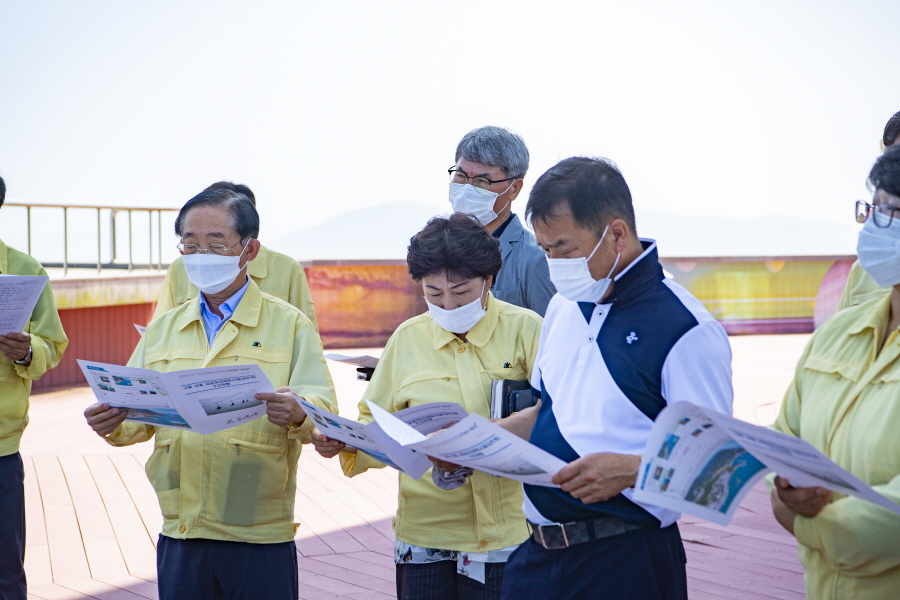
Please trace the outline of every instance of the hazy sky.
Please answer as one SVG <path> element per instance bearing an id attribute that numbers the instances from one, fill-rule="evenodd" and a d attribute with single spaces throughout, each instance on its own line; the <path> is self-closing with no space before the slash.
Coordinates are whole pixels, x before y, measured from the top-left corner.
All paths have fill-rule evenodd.
<path id="1" fill-rule="evenodd" d="M 214 180 L 229 179 L 250 184 L 259 198 L 264 240 L 314 225 L 351 210 L 401 200 L 447 207 L 447 169 L 460 136 L 475 127 L 493 123 L 522 134 L 533 156 L 526 186 L 557 161 L 575 154 L 605 155 L 620 164 L 640 211 L 749 218 L 786 215 L 845 222 L 851 219 L 853 201 L 866 196 L 865 182 L 886 119 L 900 108 L 899 50 L 896 41 L 900 2 L 548 2 L 458 2 L 334 1 L 327 2 L 39 1 L 0 0 L 0 172 L 9 186 L 9 199 L 177 207 Z"/>

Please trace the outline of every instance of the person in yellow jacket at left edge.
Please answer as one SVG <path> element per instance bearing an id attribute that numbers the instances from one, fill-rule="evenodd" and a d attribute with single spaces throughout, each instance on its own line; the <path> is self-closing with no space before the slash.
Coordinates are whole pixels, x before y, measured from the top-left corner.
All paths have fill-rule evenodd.
<path id="1" fill-rule="evenodd" d="M 301 310 L 318 330 L 317 320 L 308 282 L 304 270 L 297 260 L 261 245 L 258 255 L 248 268 L 247 273 L 262 291 L 283 300 Z M 198 295 L 198 289 L 188 278 L 182 259 L 178 257 L 168 269 L 152 320 L 166 312 L 189 301 Z M 208 186 L 205 191 L 224 189 L 243 194 L 256 206 L 255 196 L 247 185 L 221 181 Z"/>
<path id="2" fill-rule="evenodd" d="M 20 439 L 28 421 L 27 415 L 32 381 L 36 380 L 58 364 L 68 343 L 48 284 L 44 289 L 33 311 L 25 332 L 10 332 L 6 335 L 0 335 L 0 598 L 7 600 L 26 600 L 26 583 L 24 567 L 25 539 L 24 479 L 23 465 L 19 450 Z M 33 258 L 8 246 L 0 239 L 0 275 L 47 275 L 46 270 Z M 5 182 L 0 177 L 0 208 L 4 202 L 6 190 Z"/>
<path id="3" fill-rule="evenodd" d="M 298 457 L 313 428 L 296 402 L 295 395 L 330 411 L 337 412 L 334 389 L 315 327 L 299 309 L 263 292 L 246 274 L 247 266 L 258 254 L 259 218 L 247 196 L 227 190 L 205 190 L 185 204 L 175 222 L 187 273 L 202 294 L 152 321 L 128 364 L 163 372 L 227 365 L 258 364 L 278 393 L 256 395 L 267 404 L 267 417 L 208 435 L 123 421 L 126 414 L 105 404 L 94 404 L 84 412 L 90 426 L 114 447 L 153 440 L 154 449 L 145 469 L 157 494 L 164 521 L 157 549 L 159 599 L 297 600 L 298 582 L 294 513 Z"/>

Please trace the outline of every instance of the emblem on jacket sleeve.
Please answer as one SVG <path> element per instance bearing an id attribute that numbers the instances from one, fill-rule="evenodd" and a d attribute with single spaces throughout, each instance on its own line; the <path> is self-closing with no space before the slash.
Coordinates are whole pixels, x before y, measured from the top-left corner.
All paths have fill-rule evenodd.
<path id="1" fill-rule="evenodd" d="M 631 344 L 639 339 L 635 332 L 632 331 L 626 338 L 626 342 L 630 345 Z"/>

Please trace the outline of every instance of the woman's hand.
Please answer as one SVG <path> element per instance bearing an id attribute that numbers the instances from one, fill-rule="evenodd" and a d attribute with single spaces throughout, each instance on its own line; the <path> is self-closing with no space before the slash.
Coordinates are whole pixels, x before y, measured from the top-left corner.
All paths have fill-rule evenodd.
<path id="1" fill-rule="evenodd" d="M 318 453 L 325 458 L 331 458 L 343 451 L 355 453 L 357 448 L 348 447 L 345 443 L 329 438 L 316 429 L 312 433 L 311 437 L 312 443 Z"/>

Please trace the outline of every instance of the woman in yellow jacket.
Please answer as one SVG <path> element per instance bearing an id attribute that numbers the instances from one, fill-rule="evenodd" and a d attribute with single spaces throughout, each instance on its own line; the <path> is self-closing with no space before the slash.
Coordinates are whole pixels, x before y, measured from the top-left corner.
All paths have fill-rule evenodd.
<path id="1" fill-rule="evenodd" d="M 900 420 L 900 148 L 891 148 L 877 160 L 869 176 L 869 184 L 875 191 L 873 203 L 858 202 L 857 215 L 864 226 L 859 236 L 858 253 L 860 264 L 879 286 L 892 288 L 889 296 L 882 295 L 837 313 L 814 333 L 798 365 L 796 374 L 774 428 L 801 437 L 892 501 L 900 503 L 900 439 L 896 431 Z M 886 599 L 900 596 L 900 515 L 861 499 L 832 493 L 822 488 L 793 488 L 788 481 L 777 477 L 771 498 L 776 519 L 797 538 L 806 575 L 807 597 L 818 599 Z"/>
<path id="2" fill-rule="evenodd" d="M 365 399 L 393 412 L 427 402 L 459 402 L 467 412 L 489 417 L 491 382 L 498 379 L 529 380 L 538 346 L 541 318 L 534 312 L 495 299 L 489 291 L 502 263 L 498 241 L 468 215 L 454 214 L 449 219 L 437 217 L 411 239 L 407 258 L 410 275 L 422 285 L 429 312 L 402 323 L 389 340 L 359 408 L 361 422 L 373 421 Z M 446 475 L 435 469 L 416 481 L 401 473 L 398 512 L 394 520 L 397 590 L 399 599 L 499 599 L 505 558 L 529 536 L 522 510 L 522 492 L 520 483 L 465 469 Z M 339 453 L 345 474 L 352 477 L 371 468 L 382 468 L 385 464 L 314 431 L 313 441 L 322 456 L 331 457 Z"/>

